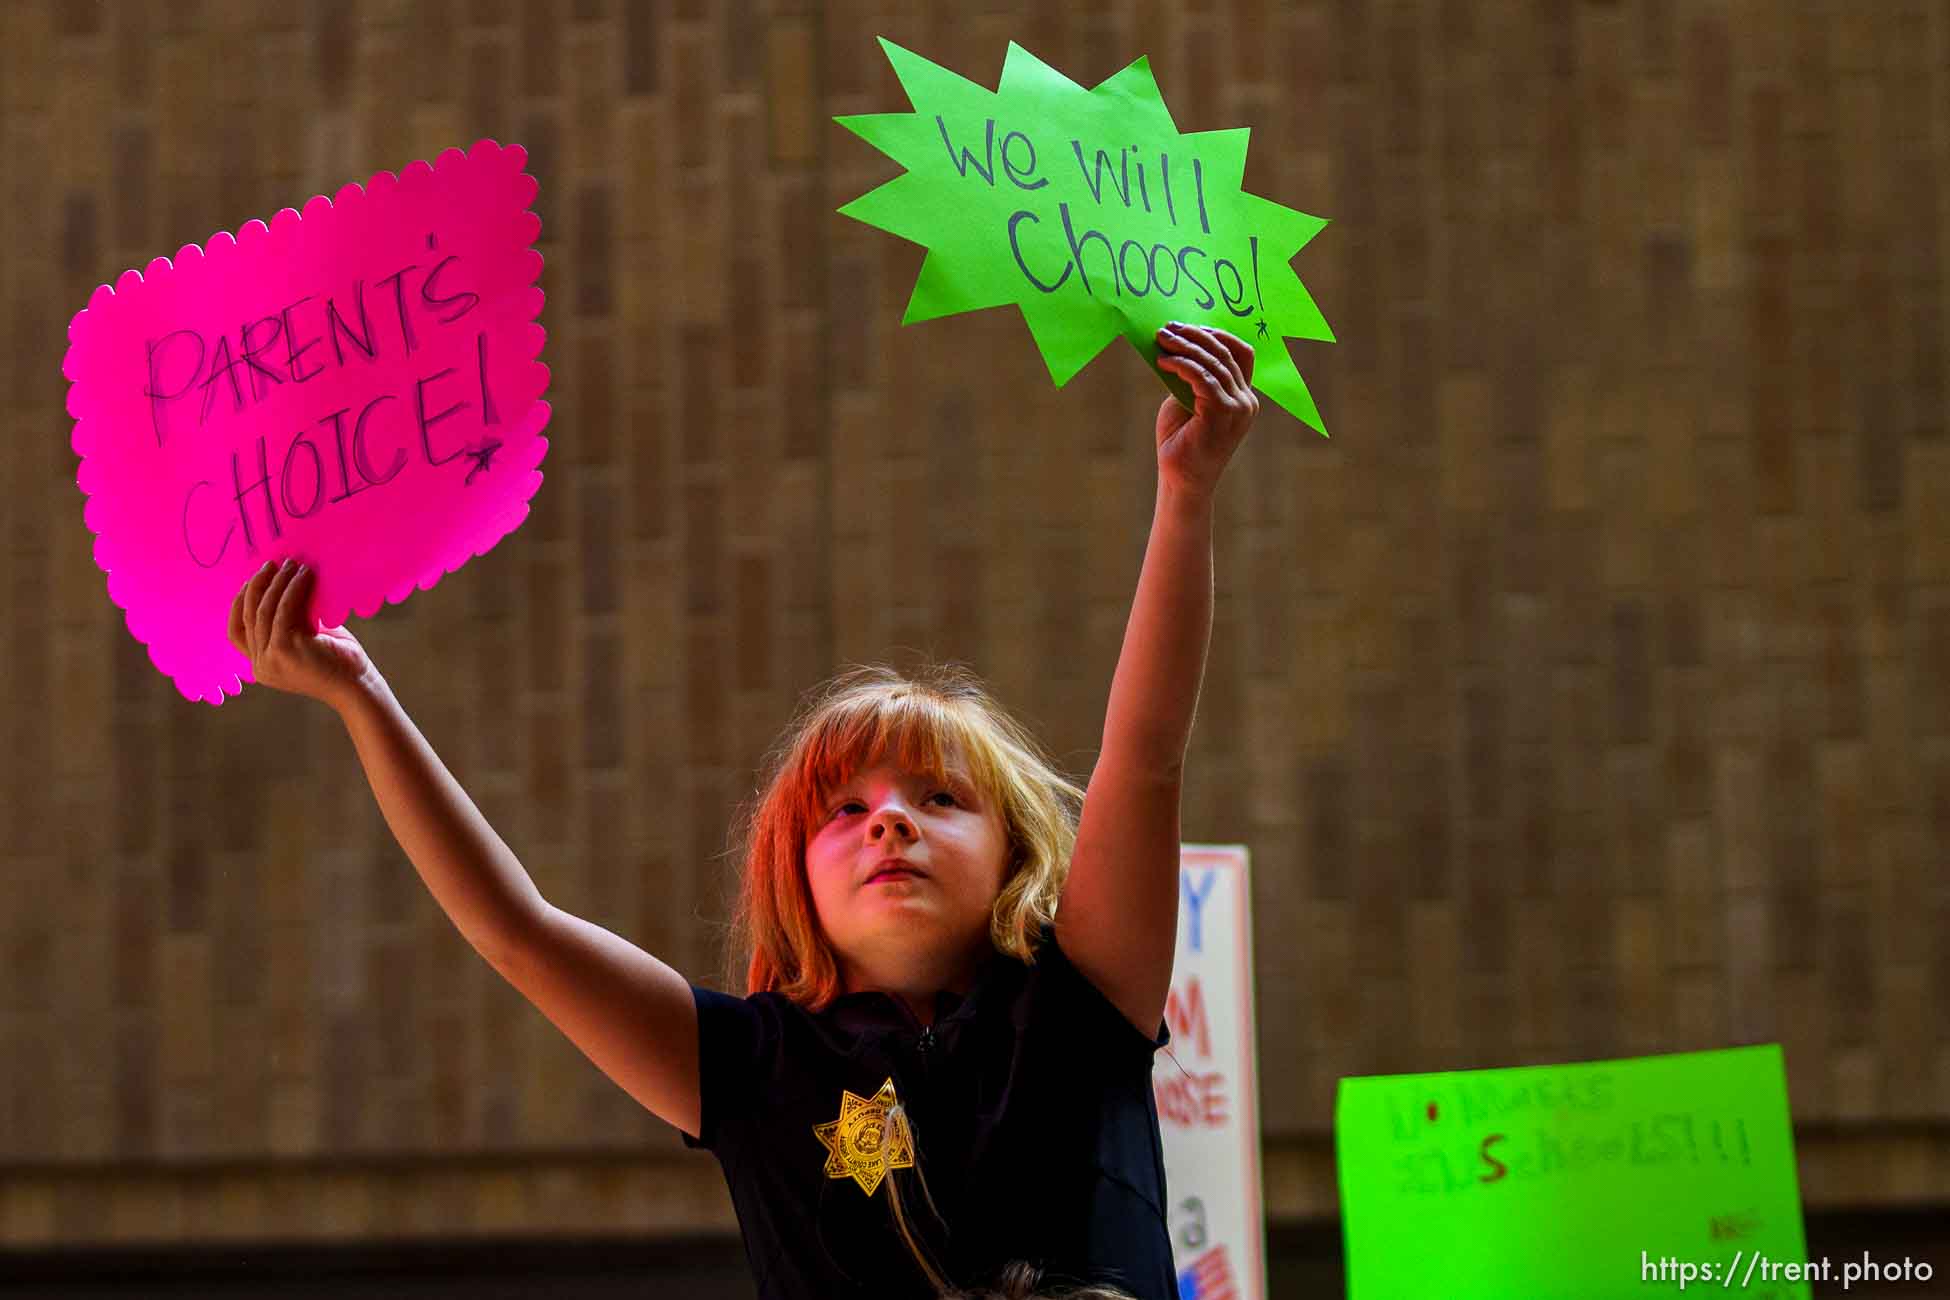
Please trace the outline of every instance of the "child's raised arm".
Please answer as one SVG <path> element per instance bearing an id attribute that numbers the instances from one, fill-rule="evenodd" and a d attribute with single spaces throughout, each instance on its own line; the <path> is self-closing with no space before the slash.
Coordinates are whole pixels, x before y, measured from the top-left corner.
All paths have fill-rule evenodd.
<path id="1" fill-rule="evenodd" d="M 1212 623 L 1214 497 L 1221 474 L 1259 410 L 1250 385 L 1254 353 L 1246 343 L 1222 331 L 1176 324 L 1159 331 L 1160 367 L 1187 380 L 1196 400 L 1192 413 L 1167 396 L 1157 415 L 1158 494 L 1147 547 L 1109 697 L 1099 758 L 1089 782 L 1070 871 L 1056 921 L 1064 951 L 1079 970 L 1147 1036 L 1157 1032 L 1169 990 L 1176 941 L 1182 772 Z"/>
<path id="2" fill-rule="evenodd" d="M 276 571 L 268 564 L 241 589 L 231 612 L 230 639 L 250 660 L 258 683 L 323 701 L 343 720 L 387 824 L 444 912 L 473 947 L 608 1075 L 653 1113 L 694 1136 L 700 1123 L 697 1013 L 688 981 L 670 967 L 608 931 L 547 904 L 521 862 L 489 824 L 408 716 L 357 640 L 343 628 L 313 631 L 302 624 L 316 574 L 289 561 Z"/>

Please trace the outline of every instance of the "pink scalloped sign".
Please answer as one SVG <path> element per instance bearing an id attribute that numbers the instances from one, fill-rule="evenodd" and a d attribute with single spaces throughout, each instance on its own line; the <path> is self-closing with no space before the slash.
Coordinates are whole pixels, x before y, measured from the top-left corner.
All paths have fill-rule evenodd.
<path id="1" fill-rule="evenodd" d="M 96 535 L 94 557 L 131 632 L 184 696 L 217 704 L 251 678 L 249 661 L 228 642 L 229 609 L 239 588 L 264 561 L 296 557 L 317 569 L 312 625 L 331 626 L 403 600 L 492 548 L 526 518 L 547 449 L 544 347 L 535 179 L 523 172 L 527 151 L 486 140 L 309 202 L 180 251 L 98 288 L 70 325 L 65 367 L 86 524 Z"/>

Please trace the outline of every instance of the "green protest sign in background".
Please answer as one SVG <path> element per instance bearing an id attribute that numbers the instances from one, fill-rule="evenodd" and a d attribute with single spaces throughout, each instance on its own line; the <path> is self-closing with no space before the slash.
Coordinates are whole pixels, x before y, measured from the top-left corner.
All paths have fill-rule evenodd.
<path id="1" fill-rule="evenodd" d="M 1332 333 L 1289 261 L 1327 223 L 1242 190 L 1248 129 L 1179 134 L 1144 58 L 1087 91 L 1012 42 L 994 93 L 883 39 L 882 44 L 916 111 L 836 118 L 904 166 L 906 173 L 845 205 L 840 212 L 928 247 L 903 323 L 1013 303 L 1019 307 L 1057 385 L 1064 384 L 1113 339 L 1124 336 L 1188 407 L 1190 394 L 1179 378 L 1156 370 L 1156 330 L 1172 319 L 1215 326 L 1244 338 L 1256 350 L 1254 387 L 1324 435 L 1324 423 L 1285 346 L 1285 338 L 1332 341 Z"/>
<path id="2" fill-rule="evenodd" d="M 1810 1287 L 1779 1268 L 1806 1258 L 1782 1053 L 1768 1046 L 1559 1066 L 1343 1079 L 1337 1100 L 1336 1140 L 1350 1299 L 1583 1300 L 1679 1293 L 1685 1264 L 1688 1290 L 1728 1287 L 1751 1300 L 1808 1297 Z"/>

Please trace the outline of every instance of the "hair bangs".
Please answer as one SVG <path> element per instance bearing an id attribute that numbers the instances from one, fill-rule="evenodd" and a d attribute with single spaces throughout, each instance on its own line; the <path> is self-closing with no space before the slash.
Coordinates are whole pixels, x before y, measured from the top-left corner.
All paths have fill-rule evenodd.
<path id="1" fill-rule="evenodd" d="M 832 793 L 862 771 L 883 764 L 941 779 L 960 777 L 991 793 L 998 788 L 998 758 L 993 740 L 958 702 L 918 690 L 904 684 L 865 690 L 837 700 L 805 730 L 796 767 L 796 809 L 809 826 L 824 812 L 823 804 Z"/>

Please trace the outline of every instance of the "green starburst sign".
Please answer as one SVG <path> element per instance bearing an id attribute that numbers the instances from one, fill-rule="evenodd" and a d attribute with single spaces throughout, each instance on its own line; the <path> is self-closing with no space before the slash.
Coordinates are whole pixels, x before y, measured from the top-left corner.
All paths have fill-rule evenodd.
<path id="1" fill-rule="evenodd" d="M 1249 128 L 1180 134 L 1144 57 L 1087 91 L 1012 41 L 994 92 L 883 39 L 883 46 L 915 112 L 844 116 L 835 119 L 907 168 L 904 174 L 846 204 L 839 212 L 928 248 L 903 324 L 1012 303 L 1019 307 L 1056 384 L 1062 386 L 1113 339 L 1123 335 L 1188 407 L 1190 395 L 1180 379 L 1157 370 L 1156 331 L 1171 319 L 1226 328 L 1256 348 L 1255 387 L 1323 435 L 1327 429 L 1283 341 L 1288 338 L 1331 341 L 1334 336 L 1289 261 L 1327 222 L 1242 190 Z"/>

